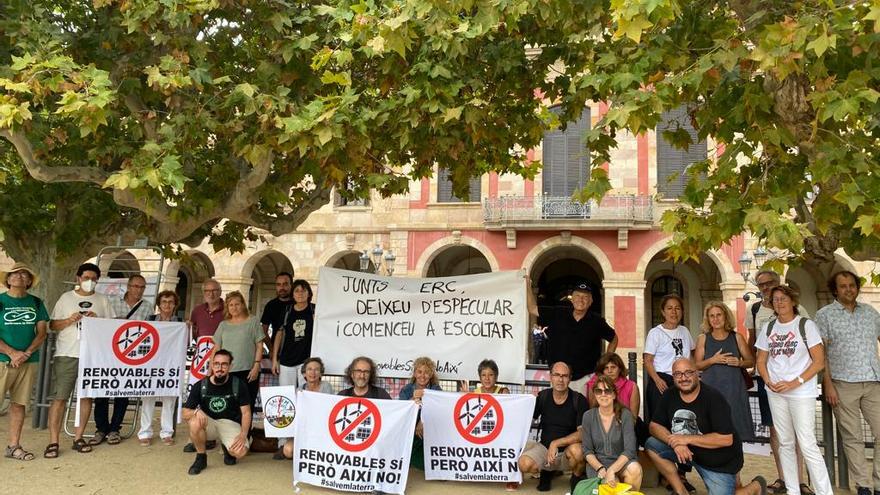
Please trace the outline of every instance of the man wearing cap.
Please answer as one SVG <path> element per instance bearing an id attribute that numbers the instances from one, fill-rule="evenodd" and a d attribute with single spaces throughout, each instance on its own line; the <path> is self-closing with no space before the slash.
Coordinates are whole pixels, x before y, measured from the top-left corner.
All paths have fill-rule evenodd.
<path id="1" fill-rule="evenodd" d="M 39 350 L 47 335 L 48 313 L 41 299 L 27 292 L 39 282 L 39 278 L 31 268 L 22 263 L 16 263 L 10 270 L 0 273 L 0 281 L 8 288 L 7 292 L 0 294 L 0 400 L 9 392 L 11 400 L 9 412 L 10 417 L 9 442 L 5 449 L 4 457 L 19 460 L 34 460 L 34 455 L 23 448 L 20 442 L 26 407 L 29 401 L 39 359 Z"/>
<path id="2" fill-rule="evenodd" d="M 539 324 L 544 326 L 549 345 L 548 362 L 553 363 L 560 361 L 565 362 L 571 369 L 571 377 L 570 388 L 584 394 L 585 387 L 602 353 L 602 339 L 609 343 L 605 352 L 615 352 L 618 343 L 618 339 L 614 330 L 600 315 L 588 311 L 593 302 L 591 286 L 582 280 L 573 289 L 570 296 L 572 308 L 564 307 L 545 308 L 540 314 L 532 291 L 528 290 L 528 300 L 529 312 L 538 318 Z"/>
<path id="3" fill-rule="evenodd" d="M 77 285 L 73 290 L 63 293 L 54 307 L 49 326 L 50 331 L 57 332 L 56 348 L 52 370 L 52 386 L 49 394 L 52 399 L 49 411 L 48 425 L 50 440 L 44 452 L 44 458 L 58 458 L 60 434 L 64 411 L 67 401 L 76 387 L 80 346 L 80 321 L 85 317 L 111 318 L 113 314 L 109 299 L 105 295 L 95 292 L 101 269 L 93 263 L 84 263 L 78 267 L 76 274 Z M 75 433 L 75 437 L 72 448 L 79 453 L 91 453 L 92 447 L 83 438 L 84 433 L 92 407 L 92 398 L 82 398 L 80 404 L 80 421 Z"/>

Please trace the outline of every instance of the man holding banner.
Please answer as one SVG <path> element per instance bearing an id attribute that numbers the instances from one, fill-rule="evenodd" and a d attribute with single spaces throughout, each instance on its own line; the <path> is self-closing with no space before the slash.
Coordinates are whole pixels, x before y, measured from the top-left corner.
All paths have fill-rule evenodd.
<path id="1" fill-rule="evenodd" d="M 183 408 L 183 418 L 188 422 L 190 438 L 196 450 L 196 459 L 187 472 L 191 475 L 197 475 L 207 467 L 206 441 L 210 438 L 220 439 L 224 452 L 224 464 L 233 465 L 247 454 L 250 445 L 249 434 L 252 416 L 250 404 L 251 402 L 247 386 L 238 378 L 228 373 L 234 356 L 225 349 L 220 349 L 214 353 L 211 362 L 211 375 L 194 385 Z"/>
<path id="2" fill-rule="evenodd" d="M 58 458 L 59 440 L 64 410 L 77 382 L 80 351 L 80 321 L 85 317 L 108 318 L 112 316 L 112 309 L 108 298 L 102 294 L 96 293 L 95 289 L 101 272 L 97 264 L 85 263 L 78 267 L 76 275 L 77 287 L 61 296 L 54 307 L 49 327 L 50 331 L 58 332 L 52 375 L 53 384 L 50 393 L 52 401 L 49 411 L 48 423 L 50 440 L 43 457 L 50 458 Z M 91 413 L 92 399 L 82 399 L 78 424 L 75 431 L 73 450 L 82 453 L 91 452 L 92 448 L 83 438 L 87 422 Z"/>

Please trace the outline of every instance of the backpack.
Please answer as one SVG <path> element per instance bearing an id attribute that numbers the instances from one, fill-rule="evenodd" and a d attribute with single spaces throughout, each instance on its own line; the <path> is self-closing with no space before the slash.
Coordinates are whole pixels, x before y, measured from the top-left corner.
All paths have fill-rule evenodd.
<path id="1" fill-rule="evenodd" d="M 806 336 L 806 326 L 807 318 L 801 317 L 799 324 L 799 329 L 801 337 L 803 341 L 809 350 L 808 340 Z M 773 319 L 768 322 L 768 325 L 766 335 L 768 339 L 771 334 L 772 329 L 774 325 L 777 320 Z"/>
<path id="2" fill-rule="evenodd" d="M 598 477 L 593 477 L 595 478 L 590 478 L 579 481 L 573 490 L 571 495 L 597 495 L 599 487 L 602 478 Z"/>
<path id="3" fill-rule="evenodd" d="M 230 375 L 229 378 L 232 380 L 233 394 L 237 399 L 240 393 L 241 381 L 238 377 Z M 203 398 L 207 390 L 207 386 L 206 381 L 210 379 L 207 377 L 200 381 L 200 392 Z"/>

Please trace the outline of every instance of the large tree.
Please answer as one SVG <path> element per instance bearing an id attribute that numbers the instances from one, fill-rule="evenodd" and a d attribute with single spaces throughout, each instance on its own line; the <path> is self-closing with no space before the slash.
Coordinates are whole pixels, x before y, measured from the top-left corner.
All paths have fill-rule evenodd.
<path id="1" fill-rule="evenodd" d="M 609 102 L 609 110 L 589 135 L 590 148 L 601 165 L 622 130 L 641 133 L 656 127 L 661 112 L 685 105 L 689 120 L 702 139 L 709 137 L 718 145 L 709 159 L 690 168 L 690 179 L 680 207 L 666 213 L 662 220 L 664 229 L 674 234 L 670 252 L 676 257 L 693 257 L 705 249 L 716 248 L 748 229 L 761 243 L 813 264 L 830 263 L 838 247 L 857 260 L 880 259 L 880 40 L 880 1 L 790 0 L 611 0 L 609 4 L 586 2 L 585 7 L 592 10 L 592 22 L 585 25 L 581 37 L 568 36 L 544 48 L 556 50 L 562 63 L 559 75 L 544 86 L 548 97 L 579 104 L 585 99 Z M 691 138 L 682 126 L 664 134 L 679 147 L 689 146 Z"/>
<path id="2" fill-rule="evenodd" d="M 446 2 L 312 2 L 204 0 L 41 1 L 9 0 L 0 7 L 0 148 L 3 158 L 2 246 L 11 257 L 39 265 L 52 292 L 60 290 L 59 280 L 70 277 L 74 266 L 102 245 L 147 236 L 156 243 L 198 243 L 208 235 L 217 247 L 240 248 L 244 239 L 262 232 L 278 235 L 292 231 L 313 211 L 327 202 L 334 185 L 345 195 L 364 195 L 371 189 L 386 195 L 405 192 L 410 180 L 429 176 L 436 165 L 448 169 L 460 196 L 465 197 L 468 177 L 490 171 L 532 174 L 535 167 L 524 162 L 524 150 L 540 141 L 544 122 L 534 91 L 546 74 L 547 61 L 526 57 L 527 41 L 507 31 L 506 24 L 516 25 L 527 11 L 520 6 Z"/>

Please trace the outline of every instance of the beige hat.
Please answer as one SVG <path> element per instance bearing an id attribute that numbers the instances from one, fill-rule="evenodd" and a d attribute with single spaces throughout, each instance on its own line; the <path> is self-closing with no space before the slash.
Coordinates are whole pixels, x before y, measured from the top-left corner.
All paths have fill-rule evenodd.
<path id="1" fill-rule="evenodd" d="M 29 288 L 35 287 L 40 282 L 40 278 L 34 270 L 24 263 L 16 262 L 9 270 L 0 271 L 0 281 L 3 285 L 9 287 L 6 283 L 8 275 L 15 272 L 24 270 L 30 274 L 32 279 L 32 282 Z"/>

